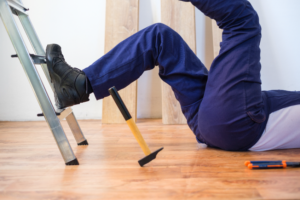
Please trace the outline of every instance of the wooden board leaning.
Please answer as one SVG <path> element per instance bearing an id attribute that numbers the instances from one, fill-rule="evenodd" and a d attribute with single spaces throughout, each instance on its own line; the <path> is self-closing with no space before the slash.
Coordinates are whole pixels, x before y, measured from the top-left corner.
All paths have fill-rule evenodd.
<path id="1" fill-rule="evenodd" d="M 177 0 L 162 0 L 161 3 L 161 22 L 169 26 L 181 35 L 181 36 L 186 42 L 193 51 L 196 52 L 196 44 L 195 21 L 195 9 L 193 5 L 189 3 L 181 2 Z M 186 124 L 186 119 L 182 113 L 181 108 L 179 103 L 176 99 L 172 90 L 170 86 L 163 82 L 162 83 L 162 118 L 164 124 Z"/>
<path id="2" fill-rule="evenodd" d="M 120 42 L 138 31 L 139 19 L 139 0 L 106 0 L 106 14 L 105 37 L 105 54 L 109 51 Z M 117 107 L 114 102 L 110 96 L 103 99 L 103 108 L 102 123 L 109 124 L 122 123 L 126 123 Z M 129 111 L 132 115 L 133 120 L 136 121 L 137 111 L 137 80 L 125 88 L 119 91 Z"/>

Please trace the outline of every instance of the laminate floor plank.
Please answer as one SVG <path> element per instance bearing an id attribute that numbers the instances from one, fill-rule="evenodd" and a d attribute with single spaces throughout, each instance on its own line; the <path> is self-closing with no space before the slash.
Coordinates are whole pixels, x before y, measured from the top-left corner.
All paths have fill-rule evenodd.
<path id="1" fill-rule="evenodd" d="M 159 153 L 156 159 L 141 169 L 136 161 L 144 157 L 143 153 L 126 124 L 109 125 L 101 125 L 100 120 L 93 120 L 79 121 L 81 128 L 89 142 L 89 146 L 78 146 L 66 122 L 62 120 L 62 124 L 73 150 L 80 163 L 80 166 L 65 166 L 55 142 L 46 122 L 0 122 L 0 199 L 11 200 L 60 199 L 83 200 L 106 199 L 110 200 L 119 199 L 173 199 L 177 200 L 186 199 L 300 199 L 300 168 L 275 169 L 271 170 L 250 170 L 243 165 L 245 160 L 277 160 L 300 161 L 300 149 L 280 150 L 264 152 L 230 152 L 209 148 L 199 148 L 193 134 L 186 125 L 163 125 L 161 119 L 147 120 L 138 120 L 137 125 L 152 151 L 164 146 L 164 151 Z"/>

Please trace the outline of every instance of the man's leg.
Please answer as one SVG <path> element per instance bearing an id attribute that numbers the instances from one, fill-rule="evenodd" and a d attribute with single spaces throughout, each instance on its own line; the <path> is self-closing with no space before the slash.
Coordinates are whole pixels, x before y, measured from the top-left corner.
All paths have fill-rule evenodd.
<path id="1" fill-rule="evenodd" d="M 120 43 L 110 51 L 87 68 L 83 70 L 87 76 L 92 86 L 95 95 L 97 99 L 101 99 L 109 95 L 108 89 L 113 86 L 120 90 L 139 78 L 145 70 L 153 69 L 157 64 L 159 67 L 159 75 L 163 81 L 170 85 L 175 93 L 176 98 L 180 101 L 181 105 L 189 105 L 201 99 L 203 95 L 207 78 L 207 71 L 205 67 L 180 36 L 174 30 L 163 24 L 156 24 L 143 29 Z"/>
<path id="2" fill-rule="evenodd" d="M 59 107 L 62 108 L 83 102 L 88 100 L 88 95 L 93 91 L 96 98 L 101 99 L 109 95 L 108 89 L 114 86 L 119 90 L 125 87 L 140 77 L 144 71 L 152 69 L 159 64 L 159 75 L 163 81 L 171 86 L 177 99 L 180 103 L 187 117 L 188 122 L 196 119 L 195 114 L 197 113 L 200 102 L 204 94 L 207 78 L 208 71 L 197 57 L 180 36 L 179 34 L 164 24 L 155 24 L 142 30 L 121 42 L 109 52 L 95 62 L 90 66 L 82 71 L 71 67 L 66 63 L 62 54 L 60 46 L 53 44 L 47 46 L 47 56 L 48 68 L 54 84 Z"/>
<path id="3" fill-rule="evenodd" d="M 190 0 L 198 9 L 211 18 L 216 20 L 219 27 L 223 29 L 223 33 L 220 53 L 213 62 L 209 74 L 207 84 L 203 100 L 200 106 L 198 117 L 199 129 L 198 138 L 212 146 L 227 150 L 247 150 L 258 141 L 263 131 L 266 121 L 266 116 L 261 91 L 260 68 L 260 50 L 259 46 L 261 37 L 261 29 L 257 14 L 248 1 L 244 0 Z"/>
<path id="4" fill-rule="evenodd" d="M 159 67 L 159 75 L 163 81 L 171 86 L 177 99 L 183 108 L 184 113 L 191 128 L 195 132 L 195 127 L 197 119 L 196 115 L 199 107 L 200 101 L 203 97 L 207 79 L 207 70 L 205 67 L 184 41 L 176 32 L 167 26 L 162 24 L 155 24 L 144 29 L 133 35 L 120 43 L 110 51 L 90 66 L 83 70 L 87 76 L 92 86 L 95 95 L 97 99 L 101 99 L 109 95 L 108 89 L 113 86 L 120 90 L 139 78 L 145 70 L 153 69 L 157 64 Z"/>

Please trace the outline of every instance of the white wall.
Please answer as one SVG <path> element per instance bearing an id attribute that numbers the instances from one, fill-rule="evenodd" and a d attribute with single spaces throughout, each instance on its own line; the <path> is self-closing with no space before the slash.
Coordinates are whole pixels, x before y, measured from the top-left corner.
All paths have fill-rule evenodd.
<path id="1" fill-rule="evenodd" d="M 139 78 L 138 83 L 138 93 L 137 116 L 139 118 L 161 118 L 162 114 L 162 108 L 161 81 L 158 75 L 158 66 L 153 69 L 155 70 L 147 71 Z M 160 0 L 140 0 L 139 24 L 139 29 L 141 30 L 154 23 L 160 22 Z"/>
<path id="2" fill-rule="evenodd" d="M 262 26 L 261 58 L 262 68 L 261 74 L 263 83 L 261 87 L 265 90 L 277 89 L 292 90 L 300 90 L 300 65 L 299 61 L 300 51 L 300 28 L 299 24 L 300 18 L 300 0 L 249 0 L 257 11 L 260 17 L 260 22 Z"/>
<path id="3" fill-rule="evenodd" d="M 70 65 L 82 69 L 88 66 L 98 58 L 103 55 L 104 47 L 105 9 L 105 0 L 89 0 L 87 4 L 77 0 L 46 0 L 42 1 L 30 0 L 23 0 L 24 4 L 30 8 L 29 14 L 42 43 L 45 47 L 48 43 L 57 43 L 61 45 L 67 61 Z M 300 34 L 299 22 L 300 16 L 300 0 L 263 0 L 249 0 L 258 12 L 263 30 L 263 36 L 261 45 L 262 53 L 262 71 L 263 89 L 276 89 L 299 90 L 300 86 L 299 76 L 300 68 L 297 58 L 299 56 Z M 37 118 L 36 115 L 40 109 L 18 59 L 11 59 L 10 55 L 15 53 L 3 24 L 0 21 L 0 120 L 43 120 L 43 118 Z M 146 72 L 140 77 L 138 84 L 138 118 L 154 118 L 161 117 L 161 99 L 160 82 L 157 69 Z M 213 57 L 211 31 L 211 22 L 196 9 L 197 55 L 207 67 L 211 64 Z M 140 29 L 160 21 L 160 0 L 140 0 Z M 91 101 L 72 107 L 78 119 L 99 119 L 102 115 L 102 101 L 97 101 L 91 94 Z M 48 85 L 46 85 L 50 97 L 54 96 Z M 42 70 L 38 70 L 42 76 Z"/>

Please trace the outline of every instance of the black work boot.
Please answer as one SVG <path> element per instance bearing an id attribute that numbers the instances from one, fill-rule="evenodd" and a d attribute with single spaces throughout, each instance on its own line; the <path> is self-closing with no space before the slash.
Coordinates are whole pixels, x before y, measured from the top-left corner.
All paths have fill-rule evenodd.
<path id="1" fill-rule="evenodd" d="M 89 95 L 86 90 L 87 86 L 87 78 L 84 72 L 76 68 L 71 67 L 66 63 L 63 55 L 61 51 L 61 47 L 56 44 L 47 45 L 46 52 L 47 67 L 55 90 L 54 93 L 56 105 L 58 109 L 62 109 L 83 102 L 89 101 Z"/>

